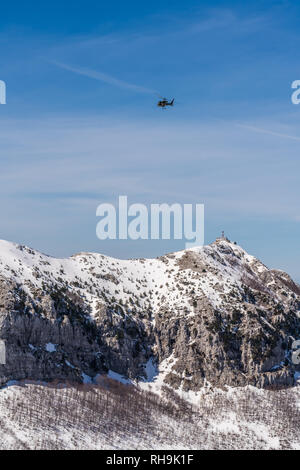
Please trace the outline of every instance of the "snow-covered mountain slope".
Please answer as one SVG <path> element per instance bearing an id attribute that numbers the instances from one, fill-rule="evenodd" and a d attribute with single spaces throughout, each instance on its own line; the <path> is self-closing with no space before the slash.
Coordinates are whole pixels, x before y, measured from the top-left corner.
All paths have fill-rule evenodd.
<path id="1" fill-rule="evenodd" d="M 247 264 L 258 272 L 268 271 L 266 267 L 239 247 L 234 245 L 230 246 L 237 258 L 242 258 L 242 262 L 235 266 L 229 263 L 223 263 L 219 257 L 217 247 L 222 248 L 221 243 L 202 248 L 197 248 L 172 254 L 156 259 L 120 260 L 94 253 L 81 253 L 67 259 L 57 259 L 44 255 L 25 246 L 17 245 L 4 241 L 0 241 L 0 274 L 24 286 L 26 291 L 30 294 L 37 288 L 44 288 L 45 284 L 50 286 L 54 283 L 69 288 L 75 288 L 88 302 L 92 308 L 91 313 L 96 313 L 95 308 L 99 299 L 104 293 L 112 302 L 129 303 L 132 296 L 138 297 L 141 309 L 148 309 L 153 310 L 165 303 L 172 308 L 190 310 L 190 304 L 185 296 L 181 296 L 178 290 L 178 284 L 192 283 L 197 292 L 203 293 L 216 308 L 221 305 L 222 297 L 215 287 L 222 277 L 223 286 L 228 293 L 235 282 L 241 279 L 243 267 Z M 229 244 L 224 241 L 224 246 Z"/>
<path id="2" fill-rule="evenodd" d="M 292 342 L 300 337 L 299 319 L 300 311 L 300 288 L 285 272 L 269 269 L 238 246 L 225 239 L 219 239 L 210 245 L 174 253 L 155 259 L 120 260 L 93 253 L 81 253 L 66 259 L 57 259 L 47 256 L 29 248 L 4 241 L 0 241 L 0 338 L 7 342 L 7 364 L 0 367 L 0 382 L 29 378 L 46 380 L 59 379 L 82 380 L 111 370 L 135 380 L 146 378 L 146 366 L 150 360 L 158 366 L 164 361 L 173 359 L 164 381 L 175 389 L 198 390 L 208 381 L 215 385 L 242 385 L 251 384 L 262 387 L 273 384 L 292 385 L 296 369 L 290 358 Z"/>
<path id="3" fill-rule="evenodd" d="M 123 386 L 112 381 L 107 381 L 101 386 L 51 386 L 31 384 L 12 386 L 0 390 L 0 449 L 99 449 L 186 449 L 190 450 L 197 449 L 300 449 L 300 386 L 278 391 L 271 391 L 259 389 L 250 386 L 225 390 L 212 390 L 203 392 L 196 405 L 191 406 L 177 396 L 169 395 L 163 399 L 130 386 Z"/>

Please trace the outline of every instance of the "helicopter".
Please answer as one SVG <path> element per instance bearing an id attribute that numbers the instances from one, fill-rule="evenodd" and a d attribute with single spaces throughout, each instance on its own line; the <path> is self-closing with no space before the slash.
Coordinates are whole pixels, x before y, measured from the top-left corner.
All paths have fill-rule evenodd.
<path id="1" fill-rule="evenodd" d="M 165 108 L 167 106 L 173 106 L 174 104 L 174 98 L 170 101 L 169 102 L 166 98 L 162 98 L 162 99 L 158 101 L 157 106 L 163 108 Z"/>

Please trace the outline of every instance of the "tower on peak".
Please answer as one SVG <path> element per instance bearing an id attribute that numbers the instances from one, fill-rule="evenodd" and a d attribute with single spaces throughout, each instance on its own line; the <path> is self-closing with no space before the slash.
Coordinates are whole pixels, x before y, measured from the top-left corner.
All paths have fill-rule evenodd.
<path id="1" fill-rule="evenodd" d="M 219 237 L 217 237 L 216 241 L 225 241 L 230 242 L 230 241 L 225 235 L 224 229 L 221 233 L 221 236 Z"/>

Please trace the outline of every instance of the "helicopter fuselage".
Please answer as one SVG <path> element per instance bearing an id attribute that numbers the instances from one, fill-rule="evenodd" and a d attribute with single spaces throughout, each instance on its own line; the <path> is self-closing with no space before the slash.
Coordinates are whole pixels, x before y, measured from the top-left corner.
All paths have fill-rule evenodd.
<path id="1" fill-rule="evenodd" d="M 172 101 L 168 101 L 167 99 L 163 99 L 163 100 L 158 101 L 157 106 L 163 108 L 165 108 L 167 106 L 173 106 L 174 102 L 174 98 Z"/>

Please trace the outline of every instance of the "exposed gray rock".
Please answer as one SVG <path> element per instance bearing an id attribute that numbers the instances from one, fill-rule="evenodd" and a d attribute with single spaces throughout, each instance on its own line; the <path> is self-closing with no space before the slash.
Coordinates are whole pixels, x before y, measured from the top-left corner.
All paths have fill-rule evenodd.
<path id="1" fill-rule="evenodd" d="M 267 268 L 258 260 L 227 240 L 220 239 L 209 246 L 168 255 L 155 260 L 121 261 L 95 254 L 82 253 L 67 260 L 59 260 L 46 256 L 26 247 L 0 241 L 0 339 L 5 341 L 7 363 L 0 366 L 0 386 L 12 380 L 28 379 L 48 381 L 57 379 L 81 381 L 112 370 L 133 379 L 145 378 L 145 365 L 151 356 L 159 365 L 172 356 L 172 366 L 164 381 L 173 387 L 196 391 L 208 382 L 219 387 L 251 384 L 260 387 L 293 385 L 296 367 L 291 360 L 291 343 L 300 337 L 300 287 L 285 273 Z"/>

